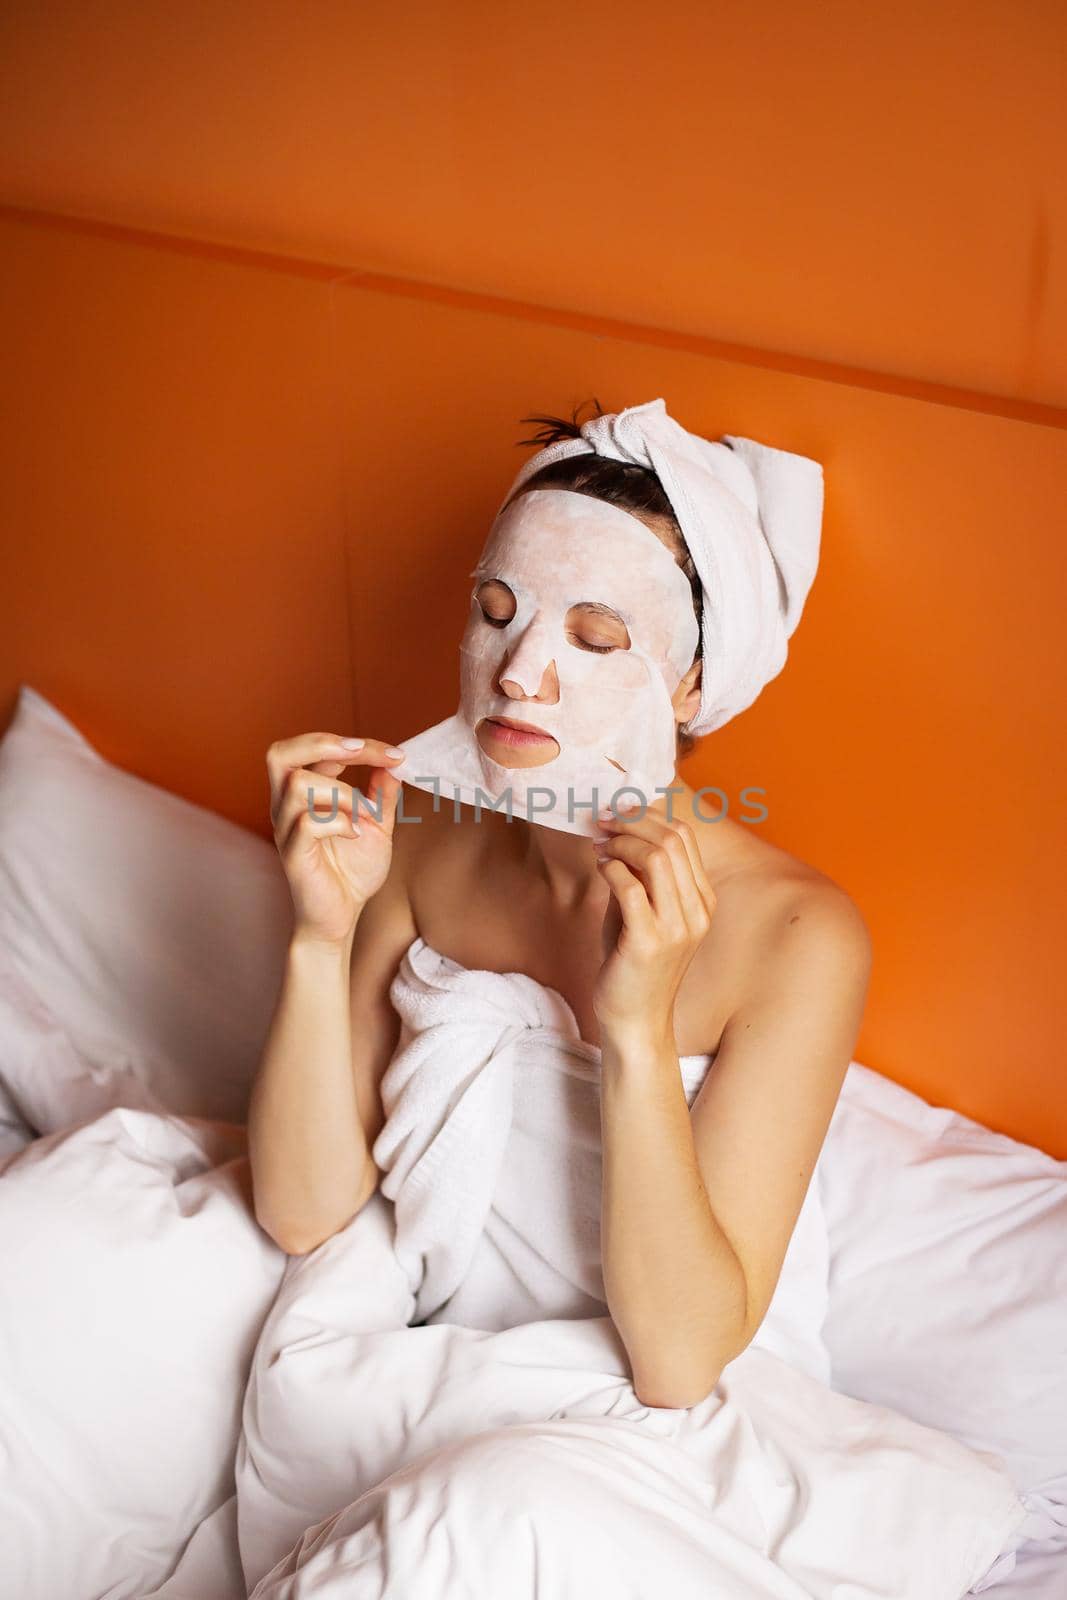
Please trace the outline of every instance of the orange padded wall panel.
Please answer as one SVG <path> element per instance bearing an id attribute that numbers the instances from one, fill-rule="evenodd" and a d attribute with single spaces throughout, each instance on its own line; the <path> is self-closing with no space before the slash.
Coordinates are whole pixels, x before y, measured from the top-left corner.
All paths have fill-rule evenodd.
<path id="1" fill-rule="evenodd" d="M 958 397 L 885 393 L 833 372 L 737 361 L 698 343 L 566 325 L 539 311 L 394 285 L 392 291 L 185 246 L 8 223 L 2 233 L 15 304 L 5 468 L 5 617 L 0 653 L 7 710 L 22 678 L 49 694 L 115 761 L 267 833 L 262 750 L 270 738 L 311 726 L 400 738 L 453 710 L 469 568 L 524 451 L 522 414 L 569 407 L 595 393 L 609 409 L 661 395 L 685 424 L 713 436 L 731 430 L 814 455 L 826 465 L 827 503 L 822 564 L 785 669 L 750 711 L 700 745 L 684 771 L 689 782 L 720 785 L 735 805 L 744 785 L 766 789 L 766 835 L 838 879 L 861 905 L 873 933 L 876 971 L 857 1057 L 926 1096 L 1067 1156 L 1067 1104 L 1062 1087 L 1063 963 L 1065 588 L 1061 510 L 1067 491 L 1067 435 L 1062 428 L 966 407 Z"/>
<path id="2" fill-rule="evenodd" d="M 595 0 L 500 4 L 500 0 L 394 0 L 385 6 L 318 0 L 314 6 L 255 0 L 173 6 L 134 0 L 6 0 L 0 11 L 0 199 L 360 268 L 1060 405 L 1067 404 L 1067 289 L 1061 256 L 1067 216 L 1062 105 L 1067 16 L 1063 1 L 901 0 L 882 6 L 838 0 L 659 1 Z"/>
<path id="3" fill-rule="evenodd" d="M 335 393 L 331 387 L 327 290 L 318 277 L 272 272 L 202 254 L 0 220 L 5 296 L 3 531 L 0 582 L 5 614 L 0 634 L 0 716 L 5 726 L 22 679 L 53 700 L 110 759 L 248 826 L 260 826 L 269 809 L 264 752 L 271 739 L 321 724 L 345 732 L 353 711 Z"/>

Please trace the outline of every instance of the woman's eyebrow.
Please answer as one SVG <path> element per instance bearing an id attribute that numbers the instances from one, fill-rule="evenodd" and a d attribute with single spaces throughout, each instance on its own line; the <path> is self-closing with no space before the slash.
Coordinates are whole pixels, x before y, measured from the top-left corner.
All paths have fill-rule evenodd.
<path id="1" fill-rule="evenodd" d="M 603 603 L 588 601 L 578 601 L 572 609 L 579 608 L 620 622 L 625 626 L 625 618 L 616 610 Z"/>

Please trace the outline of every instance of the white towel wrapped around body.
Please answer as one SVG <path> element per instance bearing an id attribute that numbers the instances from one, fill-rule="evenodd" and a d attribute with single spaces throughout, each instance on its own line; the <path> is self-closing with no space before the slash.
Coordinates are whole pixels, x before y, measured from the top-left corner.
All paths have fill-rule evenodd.
<path id="1" fill-rule="evenodd" d="M 401 1020 L 400 1044 L 380 1084 L 385 1121 L 372 1153 L 384 1174 L 380 1189 L 395 1205 L 398 1254 L 409 1275 L 418 1320 L 497 1330 L 541 1318 L 603 1315 L 607 1309 L 601 1269 L 600 1228 L 601 1185 L 600 1050 L 582 1039 L 573 1010 L 561 994 L 521 973 L 466 969 L 417 938 L 402 959 L 389 996 Z M 829 1254 L 815 1168 L 772 1302 L 754 1342 L 828 1383 L 831 1364 L 820 1334 L 826 1312 Z M 679 1063 L 687 1101 L 691 1106 L 713 1064 L 711 1055 L 684 1056 Z"/>

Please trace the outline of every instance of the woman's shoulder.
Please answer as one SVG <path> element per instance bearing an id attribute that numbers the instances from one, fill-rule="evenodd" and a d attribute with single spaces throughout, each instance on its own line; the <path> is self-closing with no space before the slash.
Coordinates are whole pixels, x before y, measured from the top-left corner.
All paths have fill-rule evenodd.
<path id="1" fill-rule="evenodd" d="M 691 812 L 676 812 L 689 818 L 714 889 L 730 886 L 735 894 L 742 895 L 757 919 L 798 903 L 826 906 L 831 916 L 834 907 L 845 921 L 861 916 L 858 907 L 846 889 L 823 870 L 767 838 L 758 822 L 736 822 L 727 817 L 719 821 L 700 796 L 694 796 Z"/>
<path id="2" fill-rule="evenodd" d="M 706 958 L 711 962 L 728 958 L 737 979 L 732 991 L 737 1002 L 787 940 L 795 947 L 813 942 L 832 947 L 861 964 L 870 957 L 870 932 L 861 909 L 847 889 L 826 872 L 757 832 L 758 824 L 717 823 L 698 818 L 692 825 L 716 901 Z"/>

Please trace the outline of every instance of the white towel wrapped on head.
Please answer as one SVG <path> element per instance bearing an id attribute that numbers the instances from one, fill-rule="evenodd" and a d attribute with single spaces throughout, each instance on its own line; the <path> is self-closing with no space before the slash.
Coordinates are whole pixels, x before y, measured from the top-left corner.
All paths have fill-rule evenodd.
<path id="1" fill-rule="evenodd" d="M 668 414 L 664 399 L 593 417 L 581 425 L 580 437 L 557 440 L 527 460 L 516 474 L 503 503 L 531 476 L 559 459 L 590 453 L 653 471 L 671 505 L 701 580 L 703 601 L 701 702 L 685 730 L 696 738 L 716 730 L 753 703 L 767 683 L 781 671 L 819 564 L 824 496 L 823 468 L 817 460 L 731 433 L 716 442 L 690 431 Z"/>

